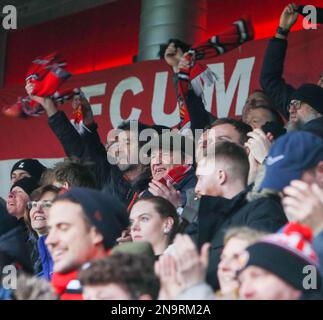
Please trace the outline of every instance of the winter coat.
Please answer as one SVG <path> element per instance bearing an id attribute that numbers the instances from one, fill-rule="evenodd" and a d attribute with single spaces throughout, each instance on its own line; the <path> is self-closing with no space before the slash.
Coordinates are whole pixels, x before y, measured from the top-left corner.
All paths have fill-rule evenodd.
<path id="1" fill-rule="evenodd" d="M 202 196 L 198 216 L 198 228 L 197 243 L 200 248 L 206 242 L 211 242 L 211 247 L 208 271 L 207 272 L 207 282 L 217 290 L 219 287 L 217 277 L 217 268 L 220 260 L 220 256 L 224 245 L 224 235 L 227 230 L 232 227 L 239 227 L 246 226 L 258 230 L 272 233 L 277 231 L 282 226 L 287 223 L 287 219 L 283 210 L 279 197 L 275 195 L 270 195 L 248 202 L 246 198 L 247 190 L 241 192 L 233 198 L 229 199 L 218 197 Z"/>
<path id="2" fill-rule="evenodd" d="M 53 261 L 45 242 L 47 236 L 40 236 L 37 241 L 37 245 L 40 258 L 42 267 L 42 271 L 38 274 L 38 276 L 47 280 L 50 281 L 52 276 L 53 270 Z"/>
<path id="3" fill-rule="evenodd" d="M 96 178 L 97 187 L 119 199 L 122 202 L 128 206 L 136 192 L 141 192 L 147 188 L 150 178 L 150 172 L 141 175 L 137 182 L 131 183 L 123 177 L 123 172 L 119 169 L 117 165 L 110 164 L 107 159 L 107 154 L 105 148 L 101 142 L 97 130 L 97 125 L 93 124 L 89 126 L 90 132 L 86 131 L 83 136 L 79 135 L 66 116 L 63 112 L 60 111 L 49 117 L 48 122 L 50 127 L 63 146 L 65 152 L 68 157 L 74 156 L 86 161 L 90 161 L 94 164 L 92 169 Z"/>
<path id="4" fill-rule="evenodd" d="M 272 100 L 274 105 L 281 114 L 287 119 L 289 118 L 289 113 L 288 108 L 290 100 L 291 95 L 296 89 L 285 81 L 283 77 L 284 65 L 287 49 L 288 44 L 287 40 L 276 38 L 275 37 L 269 40 L 268 45 L 264 58 L 261 72 L 260 77 L 260 82 L 261 86 L 265 92 Z"/>

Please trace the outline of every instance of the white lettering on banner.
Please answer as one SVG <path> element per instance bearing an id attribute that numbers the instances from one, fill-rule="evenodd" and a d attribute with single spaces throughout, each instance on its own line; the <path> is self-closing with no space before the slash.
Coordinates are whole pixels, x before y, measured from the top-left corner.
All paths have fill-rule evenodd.
<path id="1" fill-rule="evenodd" d="M 167 82 L 168 76 L 168 72 L 157 72 L 155 76 L 154 87 L 153 97 L 152 102 L 152 111 L 151 109 L 152 118 L 155 124 L 164 125 L 170 127 L 172 127 L 178 124 L 180 120 L 179 113 L 179 109 L 177 105 L 175 109 L 172 113 L 168 114 L 164 113 L 164 109 L 166 94 Z"/>
<path id="2" fill-rule="evenodd" d="M 132 108 L 128 118 L 124 120 L 121 116 L 121 103 L 123 95 L 126 91 L 131 90 L 135 96 L 136 95 L 144 90 L 141 82 L 139 78 L 135 77 L 130 77 L 121 81 L 115 88 L 112 94 L 110 104 L 110 117 L 113 128 L 116 128 L 122 121 L 131 120 L 138 120 L 141 114 L 141 110 L 137 108 Z"/>
<path id="3" fill-rule="evenodd" d="M 88 101 L 90 101 L 91 96 L 92 97 L 104 95 L 106 92 L 106 83 L 99 83 L 101 84 L 96 84 L 94 85 L 81 87 L 81 89 L 83 92 Z M 101 115 L 102 113 L 102 104 L 91 104 L 92 112 L 93 110 L 93 115 Z"/>
<path id="4" fill-rule="evenodd" d="M 225 88 L 224 63 L 210 64 L 207 66 L 214 72 L 215 72 L 218 78 L 215 84 L 216 92 L 217 117 L 227 117 L 231 107 L 236 90 L 238 89 L 235 111 L 235 115 L 242 115 L 242 109 L 248 97 L 252 71 L 256 57 L 249 57 L 251 58 L 239 59 L 237 62 L 227 87 L 227 91 Z M 209 87 L 205 87 L 204 91 L 204 95 L 206 103 L 206 109 L 211 112 L 212 108 L 212 103 L 214 91 L 214 85 Z"/>

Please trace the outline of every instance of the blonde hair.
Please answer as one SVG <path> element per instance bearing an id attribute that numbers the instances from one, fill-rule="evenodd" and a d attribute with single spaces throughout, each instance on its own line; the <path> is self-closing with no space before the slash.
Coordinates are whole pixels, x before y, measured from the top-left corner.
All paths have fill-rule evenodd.
<path id="1" fill-rule="evenodd" d="M 236 238 L 247 241 L 249 246 L 255 242 L 260 238 L 266 235 L 268 233 L 261 231 L 257 230 L 247 227 L 233 227 L 228 229 L 225 233 L 224 238 L 224 245 L 226 245 L 232 238 Z"/>

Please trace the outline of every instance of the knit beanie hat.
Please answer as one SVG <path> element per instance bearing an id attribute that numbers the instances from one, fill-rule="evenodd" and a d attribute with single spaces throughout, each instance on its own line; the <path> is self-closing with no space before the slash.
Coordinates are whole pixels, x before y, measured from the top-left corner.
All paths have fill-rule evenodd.
<path id="1" fill-rule="evenodd" d="M 13 184 L 10 190 L 11 192 L 15 187 L 19 187 L 24 190 L 26 194 L 30 196 L 33 191 L 37 188 L 38 188 L 38 182 L 32 177 L 26 177 L 24 178 L 19 180 Z"/>
<path id="2" fill-rule="evenodd" d="M 27 172 L 38 181 L 40 180 L 42 174 L 47 168 L 41 164 L 38 160 L 34 159 L 22 159 L 15 163 L 11 170 L 11 174 L 16 170 L 23 170 Z"/>
<path id="3" fill-rule="evenodd" d="M 89 220 L 97 229 L 102 235 L 104 239 L 104 245 L 106 249 L 111 249 L 115 244 L 117 238 L 121 236 L 121 234 L 129 225 L 129 219 L 126 207 L 116 199 L 105 193 L 89 188 L 73 188 L 58 197 L 55 201 L 66 200 L 70 200 L 80 204 L 85 214 Z"/>
<path id="4" fill-rule="evenodd" d="M 139 241 L 137 242 L 130 242 L 122 243 L 116 246 L 115 246 L 111 252 L 111 254 L 114 254 L 120 252 L 130 254 L 139 255 L 143 255 L 151 257 L 153 261 L 155 259 L 155 255 L 152 247 L 150 243 L 146 241 Z"/>
<path id="5" fill-rule="evenodd" d="M 264 237 L 246 249 L 246 253 L 242 255 L 241 261 L 244 266 L 243 270 L 249 266 L 257 266 L 266 270 L 276 275 L 294 288 L 304 292 L 308 291 L 303 282 L 307 274 L 305 267 L 311 266 L 315 268 L 316 272 L 317 285 L 318 289 L 321 288 L 321 277 L 318 265 L 318 260 L 311 243 L 312 239 L 312 232 L 310 228 L 296 223 L 289 223 L 278 233 L 269 235 Z"/>
<path id="6" fill-rule="evenodd" d="M 298 100 L 306 103 L 322 115 L 323 115 L 323 88 L 319 87 L 318 85 L 312 84 L 304 84 L 292 93 L 290 100 L 290 101 L 294 100 Z"/>

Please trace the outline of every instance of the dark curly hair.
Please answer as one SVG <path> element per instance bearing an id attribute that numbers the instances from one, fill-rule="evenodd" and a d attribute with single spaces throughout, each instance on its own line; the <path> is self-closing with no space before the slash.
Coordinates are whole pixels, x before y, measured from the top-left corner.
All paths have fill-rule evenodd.
<path id="1" fill-rule="evenodd" d="M 160 45 L 160 49 L 158 55 L 158 56 L 160 59 L 164 59 L 165 52 L 168 46 L 172 43 L 174 43 L 175 47 L 176 48 L 180 48 L 183 52 L 183 53 L 187 52 L 190 48 L 192 46 L 178 39 L 169 39 L 166 44 L 162 44 Z"/>
<path id="2" fill-rule="evenodd" d="M 89 267 L 80 271 L 78 277 L 83 286 L 88 285 L 102 285 L 115 284 L 121 286 L 126 292 L 130 294 L 133 299 L 139 299 L 141 295 L 147 294 L 150 295 L 152 299 L 157 299 L 160 286 L 158 277 L 154 274 L 154 260 L 150 257 L 143 254 L 134 254 L 118 252 L 105 258 L 91 262 Z"/>

